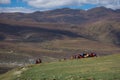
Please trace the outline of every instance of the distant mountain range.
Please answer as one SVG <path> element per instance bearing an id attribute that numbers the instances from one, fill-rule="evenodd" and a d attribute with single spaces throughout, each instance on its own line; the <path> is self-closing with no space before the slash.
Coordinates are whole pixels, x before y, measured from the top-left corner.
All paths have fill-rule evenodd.
<path id="1" fill-rule="evenodd" d="M 41 41 L 55 39 L 59 39 L 67 37 L 80 37 L 88 39 L 93 40 L 99 41 L 105 43 L 110 43 L 118 45 L 120 45 L 120 9 L 116 10 L 108 9 L 104 7 L 98 7 L 96 8 L 85 11 L 85 10 L 72 9 L 66 8 L 53 10 L 47 11 L 41 11 L 43 12 L 38 11 L 33 13 L 0 13 L 0 40 L 8 40 L 27 41 Z"/>
<path id="2" fill-rule="evenodd" d="M 116 10 L 108 9 L 104 7 L 99 7 L 97 8 L 96 8 L 89 10 L 86 11 L 82 10 L 71 9 L 67 8 L 59 9 L 48 11 L 41 12 L 39 11 L 32 13 L 27 13 L 29 14 L 23 13 L 1 13 L 0 16 L 1 19 L 15 20 L 18 21 L 27 21 L 42 22 L 57 23 L 61 23 L 76 24 L 82 24 L 86 22 L 97 21 L 97 20 L 106 19 L 119 18 L 120 14 L 119 15 L 120 10 Z"/>

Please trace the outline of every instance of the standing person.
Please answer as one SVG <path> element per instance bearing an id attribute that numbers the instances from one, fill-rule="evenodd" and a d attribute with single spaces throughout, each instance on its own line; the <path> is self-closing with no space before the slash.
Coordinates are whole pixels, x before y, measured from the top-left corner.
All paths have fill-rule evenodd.
<path id="1" fill-rule="evenodd" d="M 42 61 L 39 57 L 39 63 L 42 63 Z"/>
<path id="2" fill-rule="evenodd" d="M 36 64 L 38 64 L 42 63 L 42 60 L 40 58 L 36 60 Z"/>
<path id="3" fill-rule="evenodd" d="M 40 63 L 39 62 L 37 58 L 35 65 L 36 64 Z"/>

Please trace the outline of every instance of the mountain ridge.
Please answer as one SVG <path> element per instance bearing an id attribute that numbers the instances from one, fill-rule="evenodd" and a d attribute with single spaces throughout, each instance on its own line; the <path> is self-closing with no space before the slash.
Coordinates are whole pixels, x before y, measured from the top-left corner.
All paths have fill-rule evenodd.
<path id="1" fill-rule="evenodd" d="M 77 34 L 89 39 L 94 40 L 105 42 L 109 42 L 115 44 L 113 43 L 117 44 L 120 43 L 120 38 L 119 40 L 120 30 L 119 32 L 120 23 L 119 25 L 120 19 L 119 9 L 117 10 L 113 10 L 108 8 L 102 7 L 98 7 L 86 11 L 84 10 L 73 9 L 65 8 L 53 10 L 46 11 L 40 12 L 39 11 L 31 13 L 0 13 L 0 23 L 11 25 L 19 26 L 23 26 L 30 27 L 28 26 L 35 27 L 44 28 L 53 30 L 55 29 L 62 30 L 66 30 Z M 110 30 L 106 29 L 110 27 L 111 26 L 113 27 L 112 30 Z M 99 29 L 104 30 L 98 33 Z M 91 31 L 89 29 L 90 27 Z M 107 32 L 107 33 L 105 32 L 106 30 Z M 92 26 L 89 26 L 90 25 Z M 111 38 L 113 39 L 110 39 Z"/>
<path id="2" fill-rule="evenodd" d="M 0 13 L 1 20 L 2 19 L 6 19 L 19 21 L 24 20 L 22 21 L 26 20 L 25 21 L 29 20 L 27 21 L 31 20 L 37 22 L 42 22 L 40 23 L 44 22 L 57 23 L 66 23 L 71 24 L 69 23 L 74 24 L 81 24 L 85 22 L 90 22 L 88 21 L 95 20 L 93 21 L 101 19 L 101 17 L 104 18 L 113 16 L 114 18 L 117 14 L 117 18 L 119 15 L 119 10 L 114 10 L 103 7 L 97 7 L 99 8 L 95 8 L 85 11 L 86 10 L 71 9 L 67 8 L 59 9 L 52 10 L 40 12 L 41 11 L 37 11 L 32 13 Z"/>

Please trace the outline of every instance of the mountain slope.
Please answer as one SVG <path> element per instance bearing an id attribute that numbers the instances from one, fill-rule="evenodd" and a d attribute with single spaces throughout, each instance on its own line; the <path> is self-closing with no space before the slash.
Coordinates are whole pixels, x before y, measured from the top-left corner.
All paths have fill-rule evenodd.
<path id="1" fill-rule="evenodd" d="M 55 36 L 59 36 L 60 38 L 59 32 L 61 35 L 61 33 L 62 29 L 63 30 L 62 34 L 66 34 L 70 36 L 70 35 L 72 36 L 77 35 L 88 39 L 95 40 L 102 42 L 105 42 L 119 45 L 120 43 L 120 33 L 119 29 L 120 25 L 120 17 L 119 10 L 116 10 L 108 9 L 104 7 L 99 7 L 87 11 L 81 10 L 77 10 L 66 8 L 53 10 L 40 12 L 39 11 L 32 13 L 24 14 L 26 13 L 1 13 L 0 16 L 1 17 L 0 20 L 1 25 L 4 24 L 12 25 L 19 26 L 29 27 L 29 26 L 33 27 L 37 27 L 49 29 L 52 29 L 53 31 L 52 33 L 57 35 L 53 35 Z M 41 36 L 39 36 L 33 32 L 28 31 L 24 33 L 29 35 L 33 34 L 33 36 L 37 36 L 31 39 L 36 38 L 34 40 L 37 41 L 36 39 Z M 2 34 L 5 34 L 1 32 L 1 40 L 5 38 Z M 43 33 L 46 34 L 43 29 L 43 31 L 41 29 L 42 33 Z M 59 31 L 57 30 L 61 30 L 61 31 Z M 58 29 L 55 31 L 54 30 Z M 69 32 L 70 30 L 70 34 Z"/>
<path id="2" fill-rule="evenodd" d="M 1 34 L 0 36 L 1 40 L 5 41 L 3 40 L 9 41 L 9 40 L 13 41 L 11 40 L 16 41 L 34 41 L 32 42 L 36 41 L 35 42 L 39 41 L 39 42 L 48 40 L 57 39 L 61 39 L 65 37 L 70 37 L 72 38 L 79 37 L 81 36 L 77 34 L 72 32 L 63 30 L 51 29 L 39 28 L 31 27 L 21 26 L 17 26 L 17 27 L 12 25 L 0 24 L 0 30 Z"/>
<path id="3" fill-rule="evenodd" d="M 11 64 L 16 66 L 29 64 L 34 63 L 34 62 L 37 58 L 41 58 L 44 62 L 48 62 L 55 61 L 59 59 L 68 58 L 72 55 L 78 53 L 83 53 L 84 51 L 91 52 L 95 52 L 99 55 L 101 56 L 111 54 L 119 54 L 120 50 L 120 10 L 113 10 L 102 7 L 98 7 L 90 10 L 85 11 L 83 10 L 78 10 L 66 8 L 47 11 L 39 12 L 39 11 L 32 13 L 0 13 L 0 66 L 2 65 L 6 65 L 7 63 L 7 67 L 11 65 Z"/>
<path id="4" fill-rule="evenodd" d="M 104 20 L 102 21 L 98 21 L 87 25 L 86 24 L 84 28 L 80 28 L 79 32 L 80 31 L 79 33 L 85 37 L 89 39 L 98 41 L 106 43 L 112 43 L 118 45 L 120 45 L 120 23 L 116 21 L 112 20 L 114 21 L 108 21 Z"/>

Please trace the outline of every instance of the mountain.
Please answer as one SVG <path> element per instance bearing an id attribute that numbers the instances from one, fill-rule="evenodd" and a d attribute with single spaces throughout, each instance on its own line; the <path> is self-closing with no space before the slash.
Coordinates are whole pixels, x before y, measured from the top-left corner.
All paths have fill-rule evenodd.
<path id="1" fill-rule="evenodd" d="M 32 21 L 42 23 L 42 22 L 53 23 L 60 23 L 75 24 L 82 24 L 86 23 L 90 21 L 95 21 L 101 19 L 105 18 L 103 19 L 114 17 L 119 17 L 119 12 L 114 10 L 109 9 L 102 7 L 98 7 L 100 8 L 96 8 L 86 11 L 82 10 L 78 10 L 66 8 L 53 10 L 41 12 L 37 11 L 37 12 L 25 14 L 26 13 L 1 13 L 0 16 L 2 20 L 8 20 L 23 21 Z"/>
<path id="2" fill-rule="evenodd" d="M 103 7 L 98 7 L 93 9 L 92 9 L 85 11 L 86 10 L 71 9 L 67 8 L 52 10 L 46 11 L 42 11 L 42 12 L 38 11 L 31 13 L 0 13 L 0 68 L 3 68 L 3 70 L 7 70 L 19 65 L 33 64 L 37 58 L 41 58 L 44 62 L 49 62 L 54 61 L 65 58 L 70 58 L 73 54 L 77 53 L 90 52 L 95 52 L 100 56 L 111 54 L 115 54 L 120 52 L 120 10 L 114 10 Z M 4 71 L 0 72 L 1 73 L 6 71 Z M 5 69 L 4 67 L 5 64 Z"/>
<path id="3" fill-rule="evenodd" d="M 66 8 L 53 10 L 40 12 L 41 11 L 39 11 L 32 13 L 0 13 L 0 23 L 3 24 L 8 24 L 7 26 L 11 25 L 22 26 L 29 26 L 36 27 L 59 30 L 66 30 L 72 32 L 70 33 L 75 33 L 78 35 L 83 36 L 81 37 L 88 38 L 94 40 L 105 42 L 109 42 L 111 43 L 118 44 L 120 43 L 120 39 L 119 37 L 120 33 L 119 29 L 120 25 L 119 26 L 120 18 L 120 13 L 118 8 L 118 10 L 114 10 L 103 7 L 98 7 L 85 11 L 84 10 L 72 9 Z M 100 28 L 100 32 L 98 34 L 98 32 Z M 1 36 L 1 40 L 3 37 L 4 36 Z M 26 32 L 30 33 L 29 31 Z M 2 24 L 1 27 L 2 29 Z M 78 33 L 75 32 L 80 32 Z M 110 26 L 110 30 L 109 28 Z M 37 37 L 39 37 L 38 35 Z M 89 26 L 90 25 L 92 26 Z M 54 34 L 54 31 L 53 32 Z M 56 32 L 55 33 L 56 35 Z"/>

